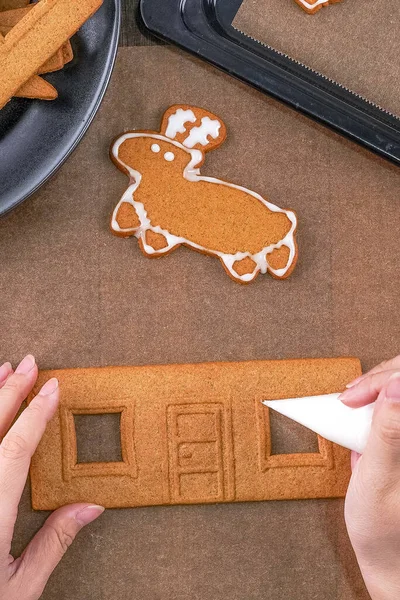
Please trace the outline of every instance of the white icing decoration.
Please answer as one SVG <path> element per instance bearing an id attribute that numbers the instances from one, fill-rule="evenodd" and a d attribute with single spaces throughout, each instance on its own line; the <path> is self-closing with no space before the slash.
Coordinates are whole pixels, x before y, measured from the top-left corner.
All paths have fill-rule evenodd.
<path id="1" fill-rule="evenodd" d="M 157 144 L 152 144 L 151 148 L 152 152 L 157 153 L 159 153 L 161 149 L 159 145 Z"/>
<path id="2" fill-rule="evenodd" d="M 270 400 L 262 401 L 265 405 L 303 425 L 328 440 L 355 451 L 361 454 L 364 450 L 370 431 L 375 402 L 360 408 L 351 408 L 342 403 L 339 399 L 340 394 L 329 394 L 327 395 L 277 400 Z"/>
<path id="3" fill-rule="evenodd" d="M 268 271 L 279 277 L 283 277 L 291 267 L 296 254 L 296 246 L 294 238 L 294 234 L 297 224 L 297 218 L 293 211 L 282 209 L 271 203 L 255 192 L 241 186 L 211 177 L 201 176 L 199 168 L 195 168 L 205 157 L 199 149 L 187 149 L 183 145 L 160 134 L 152 134 L 136 132 L 131 132 L 123 135 L 117 139 L 112 148 L 112 154 L 116 159 L 127 171 L 130 175 L 130 185 L 115 208 L 112 217 L 111 225 L 114 232 L 133 233 L 142 243 L 144 251 L 148 254 L 161 254 L 167 252 L 178 245 L 184 244 L 197 250 L 204 251 L 219 257 L 223 262 L 230 274 L 236 279 L 246 282 L 251 282 L 259 271 L 264 274 Z M 257 199 L 273 212 L 285 213 L 291 223 L 291 228 L 284 238 L 275 244 L 266 247 L 256 254 L 248 252 L 238 252 L 234 254 L 228 254 L 215 250 L 211 250 L 182 237 L 176 236 L 158 226 L 153 226 L 147 216 L 145 207 L 134 199 L 134 192 L 138 189 L 142 177 L 140 173 L 119 159 L 118 152 L 120 145 L 128 139 L 137 137 L 148 138 L 167 142 L 185 151 L 191 155 L 191 159 L 183 171 L 183 177 L 189 181 L 196 182 L 205 181 L 241 190 Z M 133 205 L 141 225 L 137 228 L 120 228 L 116 218 L 119 208 L 124 201 Z M 289 256 L 286 266 L 280 269 L 272 269 L 267 260 L 267 255 L 285 245 L 289 250 Z M 155 250 L 146 243 L 146 230 L 161 234 L 166 238 L 167 246 L 161 250 Z M 233 268 L 234 263 L 249 256 L 256 264 L 254 271 L 240 276 Z"/>
<path id="4" fill-rule="evenodd" d="M 311 3 L 306 0 L 299 0 L 300 3 L 305 7 L 310 10 L 322 4 L 328 3 L 330 1 L 328 0 L 317 0 L 316 2 L 312 3 Z"/>
<path id="5" fill-rule="evenodd" d="M 169 116 L 168 121 L 168 125 L 165 134 L 168 138 L 174 139 L 178 133 L 184 133 L 186 130 L 185 123 L 189 122 L 193 123 L 196 121 L 196 117 L 193 111 L 189 109 L 185 110 L 179 107 L 176 112 Z"/>
<path id="6" fill-rule="evenodd" d="M 169 162 L 173 161 L 175 158 L 175 156 L 173 152 L 166 152 L 164 155 L 164 159 Z"/>
<path id="7" fill-rule="evenodd" d="M 207 116 L 202 118 L 200 126 L 192 128 L 189 135 L 187 139 L 184 140 L 183 145 L 188 148 L 192 148 L 198 144 L 205 146 L 209 143 L 208 138 L 208 134 L 214 139 L 218 139 L 219 131 L 221 127 L 221 123 L 217 120 L 212 120 Z"/>

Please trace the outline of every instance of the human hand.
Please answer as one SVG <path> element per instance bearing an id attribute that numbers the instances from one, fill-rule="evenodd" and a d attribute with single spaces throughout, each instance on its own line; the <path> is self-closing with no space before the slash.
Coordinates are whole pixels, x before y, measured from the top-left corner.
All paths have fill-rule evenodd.
<path id="1" fill-rule="evenodd" d="M 31 391 L 38 375 L 38 370 L 33 356 L 29 355 L 19 364 L 14 373 L 10 363 L 6 363 L 0 367 L 0 440 L 3 436 L 0 446 L 0 599 L 5 600 L 37 600 L 41 595 L 49 577 L 80 529 L 98 517 L 104 509 L 98 506 L 83 503 L 65 506 L 53 512 L 19 558 L 14 559 L 10 554 L 13 532 L 18 510 L 18 506 L 27 477 L 31 458 L 45 430 L 47 422 L 52 418 L 57 408 L 59 396 L 58 381 L 54 378 L 46 382 L 38 394 L 9 429 L 22 403 Z"/>
<path id="2" fill-rule="evenodd" d="M 400 596 L 400 355 L 392 360 L 382 363 L 363 376 L 356 379 L 342 395 L 341 399 L 346 405 L 356 408 L 376 401 L 371 431 L 363 456 L 352 453 L 352 475 L 345 502 L 345 516 L 347 528 L 366 586 L 373 600 L 397 600 Z"/>

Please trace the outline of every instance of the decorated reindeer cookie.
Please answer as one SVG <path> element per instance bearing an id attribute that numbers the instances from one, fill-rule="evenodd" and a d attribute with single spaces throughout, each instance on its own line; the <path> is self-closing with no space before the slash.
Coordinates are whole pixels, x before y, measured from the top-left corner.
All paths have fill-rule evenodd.
<path id="1" fill-rule="evenodd" d="M 342 1 L 340 0 L 295 0 L 299 6 L 301 6 L 307 13 L 312 14 L 316 13 L 318 11 L 323 7 L 334 3 Z"/>
<path id="2" fill-rule="evenodd" d="M 205 153 L 218 147 L 226 139 L 226 128 L 220 118 L 200 108 L 175 104 L 164 113 L 159 133 L 152 131 L 130 131 L 118 137 L 111 147 L 111 157 L 119 169 L 129 176 L 130 184 L 115 208 L 111 220 L 111 228 L 114 234 L 122 237 L 137 236 L 141 250 L 147 257 L 161 257 L 184 245 L 197 251 L 218 257 L 230 277 L 239 283 L 250 283 L 260 273 L 269 273 L 276 278 L 287 278 L 294 268 L 297 258 L 295 235 L 297 221 L 294 211 L 281 209 L 251 190 L 213 177 L 202 176 L 199 170 L 205 159 Z"/>

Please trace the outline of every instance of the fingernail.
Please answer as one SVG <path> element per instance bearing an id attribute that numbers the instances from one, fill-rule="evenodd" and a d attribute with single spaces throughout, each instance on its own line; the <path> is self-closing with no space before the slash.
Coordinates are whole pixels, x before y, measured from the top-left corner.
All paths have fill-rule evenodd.
<path id="1" fill-rule="evenodd" d="M 12 366 L 10 362 L 7 362 L 0 366 L 0 382 L 4 380 L 10 374 L 12 370 Z"/>
<path id="2" fill-rule="evenodd" d="M 42 387 L 39 393 L 42 396 L 49 396 L 54 393 L 57 389 L 59 384 L 58 385 L 58 381 L 56 378 L 52 378 L 46 382 Z"/>
<path id="3" fill-rule="evenodd" d="M 15 371 L 15 373 L 27 375 L 34 368 L 35 364 L 35 358 L 31 355 L 27 355 L 20 363 L 17 367 Z"/>
<path id="4" fill-rule="evenodd" d="M 90 505 L 79 511 L 75 516 L 75 520 L 81 525 L 84 526 L 92 522 L 101 515 L 105 511 L 104 507 L 97 505 Z"/>
<path id="5" fill-rule="evenodd" d="M 388 384 L 386 390 L 386 399 L 393 402 L 400 402 L 400 373 L 394 373 L 389 379 Z"/>
<path id="6" fill-rule="evenodd" d="M 349 389 L 353 387 L 361 381 L 363 377 L 363 375 L 360 376 L 350 382 L 346 385 L 346 388 Z"/>
<path id="7" fill-rule="evenodd" d="M 357 389 L 354 387 L 350 387 L 340 394 L 339 398 L 341 401 L 345 400 L 349 400 L 356 396 L 357 394 Z"/>

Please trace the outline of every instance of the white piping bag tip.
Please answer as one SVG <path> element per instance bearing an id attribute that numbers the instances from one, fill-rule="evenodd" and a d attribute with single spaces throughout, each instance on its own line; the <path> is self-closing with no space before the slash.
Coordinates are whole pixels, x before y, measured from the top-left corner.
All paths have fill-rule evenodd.
<path id="1" fill-rule="evenodd" d="M 340 394 L 329 394 L 325 395 L 277 400 L 264 400 L 263 404 L 283 415 L 290 418 L 328 440 L 344 447 L 362 454 L 369 436 L 374 408 L 374 403 L 363 407 L 354 409 L 347 406 L 339 400 Z"/>

